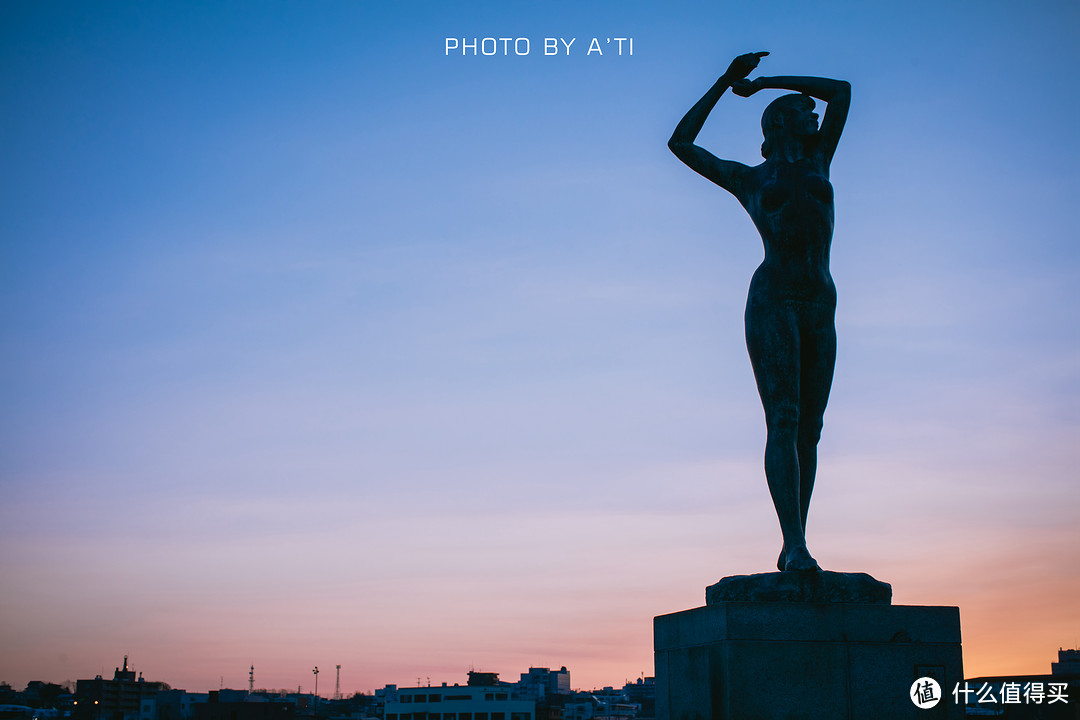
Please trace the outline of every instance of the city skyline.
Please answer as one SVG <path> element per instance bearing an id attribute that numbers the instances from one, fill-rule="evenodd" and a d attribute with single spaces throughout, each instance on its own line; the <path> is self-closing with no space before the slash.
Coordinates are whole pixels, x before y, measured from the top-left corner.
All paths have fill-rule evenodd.
<path id="1" fill-rule="evenodd" d="M 317 665 L 309 670 L 310 685 L 299 682 L 294 687 L 265 687 L 256 682 L 255 666 L 249 666 L 246 686 L 225 686 L 223 675 L 217 688 L 179 688 L 170 684 L 166 678 L 144 677 L 142 670 L 136 667 L 129 656 L 125 655 L 122 662 L 115 667 L 112 676 L 106 673 L 98 673 L 93 677 L 81 677 L 53 685 L 70 685 L 71 692 L 75 693 L 75 682 L 83 680 L 105 680 L 116 682 L 140 683 L 145 682 L 155 686 L 163 683 L 170 690 L 181 690 L 195 694 L 203 694 L 216 690 L 228 690 L 232 692 L 274 695 L 283 693 L 288 694 L 308 695 L 330 700 L 350 697 L 356 694 L 372 695 L 372 691 L 340 689 L 340 665 L 333 665 L 333 689 L 328 689 L 325 683 L 331 679 L 326 678 L 321 692 L 313 686 L 315 678 L 320 672 L 330 673 L 330 670 L 319 671 Z M 520 685 L 527 682 L 536 682 L 535 677 L 550 674 L 572 677 L 567 667 L 553 668 L 531 666 L 525 671 L 508 673 L 468 668 L 460 679 L 470 680 L 474 674 L 482 676 L 494 676 L 502 685 Z M 450 680 L 415 677 L 415 684 L 405 681 L 388 683 L 373 690 L 384 690 L 389 687 L 405 689 L 412 687 L 452 687 L 465 684 L 457 678 Z M 644 683 L 647 677 L 641 676 L 634 679 L 627 679 L 622 684 L 616 683 L 584 689 L 571 687 L 564 681 L 564 692 L 584 692 Z M 519 680 L 508 680 L 513 675 L 519 676 Z M 654 678 L 648 675 L 649 682 Z M 1 678 L 0 683 L 7 683 Z M 37 680 L 31 682 L 46 682 Z"/>
<path id="2" fill-rule="evenodd" d="M 1080 647 L 1080 490 L 1080 338 L 1075 297 L 1080 256 L 1071 209 L 1080 179 L 1077 133 L 1080 7 L 1056 2 L 771 3 L 768 7 L 696 1 L 665 10 L 645 2 L 366 1 L 317 4 L 3 3 L 0 13 L 0 364 L 0 681 L 61 681 L 109 674 L 124 653 L 152 679 L 187 688 L 245 687 L 253 663 L 264 687 L 285 687 L 340 662 L 352 688 L 369 691 L 405 677 L 463 677 L 465 670 L 569 666 L 579 688 L 652 674 L 652 617 L 704 604 L 704 588 L 724 576 L 771 571 L 781 539 L 761 468 L 765 425 L 742 335 L 743 303 L 762 245 L 739 203 L 686 170 L 664 146 L 676 123 L 737 54 L 767 49 L 759 74 L 828 76 L 852 82 L 851 113 L 831 170 L 837 209 L 831 268 L 838 288 L 838 358 L 807 537 L 823 569 L 868 573 L 893 585 L 893 603 L 960 606 L 965 676 L 1043 672 L 1059 647 Z M 699 141 L 717 156 L 758 163 L 765 92 L 750 99 L 723 96 Z M 529 38 L 529 54 L 456 55 L 446 39 Z M 544 55 L 545 38 L 576 39 L 571 54 Z M 607 38 L 634 38 L 621 56 Z"/>

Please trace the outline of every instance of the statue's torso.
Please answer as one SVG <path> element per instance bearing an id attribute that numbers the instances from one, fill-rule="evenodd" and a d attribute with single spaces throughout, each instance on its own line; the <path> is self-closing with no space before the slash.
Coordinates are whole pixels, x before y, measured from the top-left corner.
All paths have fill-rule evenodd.
<path id="1" fill-rule="evenodd" d="M 746 195 L 743 202 L 762 238 L 765 256 L 754 277 L 750 292 L 768 295 L 772 300 L 785 299 L 828 304 L 835 304 L 835 290 L 829 270 L 829 257 L 834 221 L 833 189 L 820 164 L 813 159 L 803 159 L 794 162 L 768 161 L 752 169 Z"/>

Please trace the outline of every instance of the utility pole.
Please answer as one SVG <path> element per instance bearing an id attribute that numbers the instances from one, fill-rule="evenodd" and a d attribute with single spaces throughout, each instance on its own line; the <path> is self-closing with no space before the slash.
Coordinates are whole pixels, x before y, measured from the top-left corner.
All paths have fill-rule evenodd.
<path id="1" fill-rule="evenodd" d="M 318 677 L 319 671 L 318 666 L 315 666 L 313 672 L 315 677 L 314 710 L 314 714 L 315 720 L 318 720 Z"/>

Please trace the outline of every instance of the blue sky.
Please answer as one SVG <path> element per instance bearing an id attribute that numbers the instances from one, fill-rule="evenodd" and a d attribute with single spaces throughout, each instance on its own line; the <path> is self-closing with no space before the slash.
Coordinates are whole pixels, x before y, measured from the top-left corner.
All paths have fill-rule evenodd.
<path id="1" fill-rule="evenodd" d="M 342 664 L 343 686 L 360 691 L 425 676 L 455 682 L 472 666 L 513 675 L 530 665 L 569 666 L 576 688 L 651 674 L 651 616 L 701 604 L 703 587 L 724 575 L 769 571 L 780 542 L 760 465 L 765 431 L 741 332 L 746 287 L 762 252 L 753 226 L 735 201 L 682 166 L 664 147 L 673 126 L 737 53 L 770 50 L 759 72 L 840 77 L 853 83 L 852 112 L 833 166 L 838 216 L 833 249 L 840 348 L 808 538 L 825 568 L 868 572 L 893 584 L 896 603 L 961 605 L 967 673 L 1044 672 L 1057 647 L 1080 644 L 1073 603 L 1079 584 L 1077 241 L 1073 208 L 1078 184 L 1078 8 L 1062 2 L 757 3 L 360 1 L 347 3 L 4 3 L 0 16 L 0 364 L 0 570 L 0 681 L 65 680 L 110 671 L 126 652 L 148 677 L 191 689 L 243 684 L 253 662 L 260 686 L 309 684 L 310 666 Z M 699 140 L 718 156 L 757 163 L 763 98 L 724 97 Z M 530 37 L 528 57 L 446 56 L 445 37 Z M 584 55 L 591 37 L 634 37 L 634 55 Z M 571 56 L 544 57 L 543 37 L 577 37 Z"/>

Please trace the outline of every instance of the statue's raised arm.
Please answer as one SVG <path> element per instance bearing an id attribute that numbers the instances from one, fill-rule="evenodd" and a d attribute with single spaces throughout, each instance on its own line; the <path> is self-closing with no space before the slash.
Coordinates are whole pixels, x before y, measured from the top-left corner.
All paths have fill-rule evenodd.
<path id="1" fill-rule="evenodd" d="M 738 56 L 705 94 L 686 114 L 678 124 L 668 142 L 669 149 L 686 165 L 708 179 L 737 196 L 739 181 L 747 167 L 741 163 L 717 158 L 711 153 L 694 143 L 706 120 L 724 91 L 746 78 L 758 65 L 760 59 L 770 53 L 763 51 Z"/>

